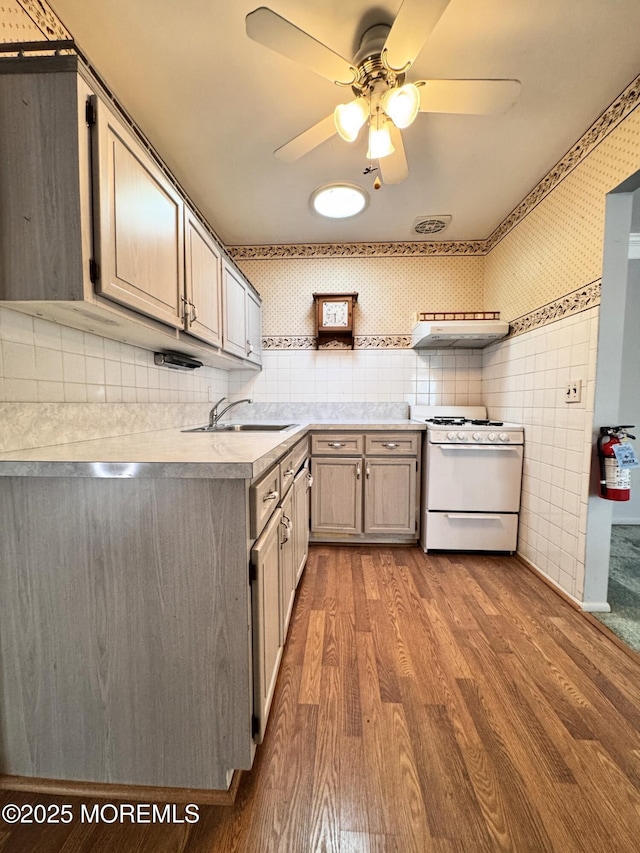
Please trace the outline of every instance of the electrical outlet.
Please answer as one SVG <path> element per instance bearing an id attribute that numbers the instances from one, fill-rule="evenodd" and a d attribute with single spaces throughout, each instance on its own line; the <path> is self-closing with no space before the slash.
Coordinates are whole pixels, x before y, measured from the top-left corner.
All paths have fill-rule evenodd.
<path id="1" fill-rule="evenodd" d="M 581 402 L 582 396 L 582 380 L 578 379 L 570 382 L 566 384 L 564 398 L 566 403 L 572 403 Z"/>

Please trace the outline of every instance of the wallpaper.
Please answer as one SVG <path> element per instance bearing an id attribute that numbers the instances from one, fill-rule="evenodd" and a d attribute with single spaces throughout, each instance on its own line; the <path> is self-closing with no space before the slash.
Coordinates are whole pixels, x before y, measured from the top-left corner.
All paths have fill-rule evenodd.
<path id="1" fill-rule="evenodd" d="M 421 311 L 450 311 L 461 310 L 478 311 L 483 309 L 483 257 L 437 257 L 423 258 L 329 258 L 254 260 L 237 260 L 238 264 L 259 291 L 263 300 L 263 336 L 313 335 L 313 292 L 358 292 L 359 296 L 355 309 L 355 331 L 357 335 L 407 335 L 411 333 L 415 313 Z"/>
<path id="2" fill-rule="evenodd" d="M 614 130 L 486 256 L 485 301 L 487 306 L 500 311 L 503 319 L 512 320 L 598 279 L 602 271 L 602 255 L 606 194 L 640 168 L 640 110 L 636 109 Z"/>

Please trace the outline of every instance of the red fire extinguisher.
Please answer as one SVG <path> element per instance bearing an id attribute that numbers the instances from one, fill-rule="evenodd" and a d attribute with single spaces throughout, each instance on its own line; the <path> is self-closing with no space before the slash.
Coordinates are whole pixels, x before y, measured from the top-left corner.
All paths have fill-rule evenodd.
<path id="1" fill-rule="evenodd" d="M 622 425 L 610 427 L 601 427 L 597 445 L 600 470 L 600 496 L 605 499 L 615 501 L 630 501 L 630 465 L 623 465 L 619 459 L 615 448 L 619 447 L 628 439 L 635 439 L 635 436 L 626 431 L 633 425 Z M 632 459 L 636 455 L 631 451 Z"/>

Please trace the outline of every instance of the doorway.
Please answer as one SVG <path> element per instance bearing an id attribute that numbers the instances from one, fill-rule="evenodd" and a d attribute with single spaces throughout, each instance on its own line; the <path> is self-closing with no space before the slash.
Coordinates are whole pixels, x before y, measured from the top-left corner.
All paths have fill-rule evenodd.
<path id="1" fill-rule="evenodd" d="M 607 195 L 602 285 L 594 407 L 593 446 L 601 425 L 633 424 L 637 428 L 630 432 L 640 435 L 640 256 L 640 171 Z M 618 503 L 598 498 L 598 465 L 594 456 L 587 519 L 585 567 L 585 601 L 592 604 L 586 607 L 630 646 L 640 651 L 640 481 L 637 471 L 631 471 L 632 500 Z"/>

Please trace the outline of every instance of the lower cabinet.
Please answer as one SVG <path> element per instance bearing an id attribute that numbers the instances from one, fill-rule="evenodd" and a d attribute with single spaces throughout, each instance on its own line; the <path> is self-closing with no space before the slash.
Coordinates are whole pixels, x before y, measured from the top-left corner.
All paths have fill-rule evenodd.
<path id="1" fill-rule="evenodd" d="M 251 561 L 253 569 L 252 592 L 254 706 L 255 739 L 259 744 L 263 739 L 276 681 L 282 650 L 280 610 L 280 532 L 282 513 L 279 509 L 273 515 L 263 533 L 253 547 L 251 553 Z"/>
<path id="2" fill-rule="evenodd" d="M 306 562 L 309 538 L 309 494 L 310 482 L 307 453 L 308 443 L 306 438 L 294 447 L 279 464 L 270 469 L 251 489 L 251 530 L 258 536 L 251 550 L 251 583 L 253 631 L 254 723 L 254 741 L 259 744 L 263 740 L 283 649 L 294 604 L 296 588 Z"/>
<path id="3" fill-rule="evenodd" d="M 312 437 L 312 469 L 314 480 L 311 507 L 311 536 L 314 541 L 354 540 L 359 541 L 415 541 L 418 536 L 419 503 L 418 482 L 420 434 L 407 432 L 399 434 L 319 434 Z"/>

